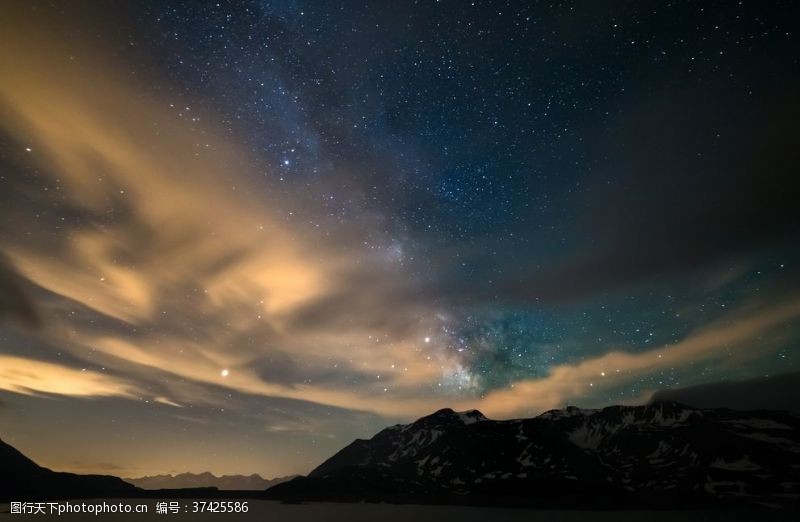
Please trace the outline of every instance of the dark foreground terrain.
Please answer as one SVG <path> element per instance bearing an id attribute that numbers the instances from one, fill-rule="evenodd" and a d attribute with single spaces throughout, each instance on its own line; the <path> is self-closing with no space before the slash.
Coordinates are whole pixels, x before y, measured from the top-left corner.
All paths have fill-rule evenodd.
<path id="1" fill-rule="evenodd" d="M 445 408 L 410 424 L 387 427 L 369 440 L 356 440 L 314 469 L 307 477 L 299 477 L 262 491 L 223 491 L 211 488 L 143 490 L 114 477 L 58 473 L 42 467 L 0 440 L 0 502 L 93 498 L 162 499 L 229 499 L 272 500 L 286 503 L 329 502 L 521 508 L 538 508 L 553 514 L 564 510 L 607 511 L 693 510 L 729 512 L 796 511 L 800 501 L 800 417 L 789 412 L 691 408 L 667 401 L 643 406 L 617 406 L 596 410 L 567 409 L 550 411 L 532 419 L 492 421 L 475 410 L 459 413 Z M 315 503 L 298 512 L 300 517 L 317 509 Z M 264 509 L 280 510 L 289 508 L 265 502 Z M 342 513 L 352 508 L 335 508 Z"/>
<path id="2" fill-rule="evenodd" d="M 403 505 L 351 503 L 323 503 L 287 504 L 271 501 L 247 500 L 249 508 L 247 513 L 230 514 L 181 512 L 177 514 L 161 515 L 155 513 L 155 506 L 159 499 L 141 499 L 149 508 L 148 514 L 104 514 L 99 516 L 80 514 L 27 516 L 27 518 L 45 519 L 49 517 L 63 522 L 94 520 L 129 522 L 143 522 L 149 520 L 183 520 L 216 522 L 224 520 L 249 521 L 335 522 L 438 522 L 447 521 L 470 522 L 537 522 L 638 522 L 644 520 L 651 522 L 732 522 L 758 520 L 762 522 L 792 520 L 795 513 L 775 510 L 760 511 L 742 510 L 661 510 L 656 511 L 626 510 L 587 511 L 577 510 L 543 510 L 459 506 Z M 17 520 L 21 515 L 10 515 L 8 504 L 0 504 L 0 520 Z M 181 509 L 191 510 L 191 500 L 181 502 Z M 120 502 L 118 498 L 107 502 Z M 122 502 L 132 502 L 129 498 Z"/>

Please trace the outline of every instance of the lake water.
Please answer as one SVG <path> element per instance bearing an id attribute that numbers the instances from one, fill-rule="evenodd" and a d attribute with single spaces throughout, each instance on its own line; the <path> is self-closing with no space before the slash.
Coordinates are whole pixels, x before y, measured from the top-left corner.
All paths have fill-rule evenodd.
<path id="1" fill-rule="evenodd" d="M 0 504 L 0 520 L 35 520 L 52 519 L 66 522 L 97 520 L 109 521 L 186 520 L 207 521 L 312 522 L 439 522 L 451 520 L 461 522 L 510 522 L 523 521 L 570 522 L 574 521 L 645 522 L 679 521 L 684 522 L 746 521 L 795 520 L 797 512 L 773 511 L 689 511 L 685 510 L 667 511 L 570 511 L 466 507 L 372 504 L 346 504 L 324 503 L 287 504 L 271 501 L 241 500 L 248 503 L 248 513 L 192 513 L 194 500 L 182 499 L 178 501 L 179 513 L 156 514 L 156 504 L 165 499 L 125 499 L 121 500 L 99 500 L 71 501 L 72 506 L 82 503 L 93 504 L 101 502 L 130 505 L 142 504 L 147 506 L 149 513 L 104 513 L 99 515 L 81 513 L 59 514 L 12 514 L 10 504 Z"/>

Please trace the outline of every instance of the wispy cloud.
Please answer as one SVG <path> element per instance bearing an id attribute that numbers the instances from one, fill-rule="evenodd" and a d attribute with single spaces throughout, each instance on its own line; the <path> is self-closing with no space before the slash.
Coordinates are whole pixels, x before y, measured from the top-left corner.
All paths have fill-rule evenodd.
<path id="1" fill-rule="evenodd" d="M 77 397 L 87 397 L 114 396 L 134 398 L 138 396 L 135 386 L 124 380 L 89 370 L 75 369 L 56 364 L 19 357 L 0 355 L 0 389 L 28 395 L 43 394 L 50 394 Z"/>
<path id="2" fill-rule="evenodd" d="M 36 170 L 37 185 L 13 175 L 8 185 L 15 198 L 0 208 L 3 219 L 30 224 L 25 229 L 8 227 L 0 231 L 0 247 L 9 260 L 0 262 L 0 284 L 19 298 L 0 297 L 0 315 L 37 320 L 38 334 L 76 359 L 111 368 L 108 375 L 51 362 L 3 355 L 0 388 L 18 393 L 138 397 L 172 406 L 222 403 L 219 390 L 299 400 L 384 414 L 414 416 L 453 403 L 485 409 L 489 415 L 510 416 L 553 408 L 588 392 L 635 380 L 664 368 L 717 358 L 724 346 L 745 341 L 799 314 L 797 302 L 757 311 L 699 330 L 679 343 L 637 354 L 614 349 L 578 363 L 553 366 L 545 378 L 523 380 L 480 397 L 467 355 L 456 350 L 440 302 L 402 260 L 402 250 L 383 228 L 383 216 L 367 212 L 342 219 L 311 203 L 323 196 L 308 186 L 301 194 L 264 176 L 264 167 L 207 120 L 214 120 L 173 95 L 155 94 L 114 71 L 112 64 L 84 47 L 66 50 L 49 35 L 27 34 L 6 25 L 0 36 L 0 126 L 17 150 L 9 155 L 12 168 Z M 584 295 L 663 266 L 658 255 L 675 241 L 668 241 L 640 260 L 635 253 L 624 256 L 636 269 L 608 270 L 611 281 L 597 279 L 597 266 L 617 266 L 617 255 L 599 255 L 605 263 L 568 265 L 562 274 L 512 282 L 513 289 L 499 288 L 501 301 Z M 25 284 L 43 291 L 49 299 L 35 305 L 21 289 Z M 448 394 L 445 382 L 464 383 L 458 394 Z M 690 245 L 703 242 L 713 229 Z"/>
<path id="3" fill-rule="evenodd" d="M 62 60 L 47 38 L 11 32 L 0 49 L 0 94 L 4 130 L 17 142 L 19 160 L 41 172 L 47 190 L 20 182 L 12 188 L 27 199 L 25 205 L 11 203 L 2 211 L 7 217 L 31 223 L 32 230 L 3 230 L 0 245 L 20 279 L 47 291 L 50 298 L 43 310 L 45 327 L 38 333 L 79 359 L 91 359 L 143 383 L 169 375 L 242 392 L 312 401 L 341 407 L 378 410 L 391 409 L 387 393 L 423 405 L 421 386 L 433 384 L 458 358 L 445 350 L 441 334 L 436 344 L 422 341 L 441 324 L 436 306 L 417 286 L 398 256 L 362 244 L 367 229 L 376 244 L 396 249 L 390 238 L 381 238 L 380 217 L 366 214 L 342 223 L 307 205 L 314 193 L 294 194 L 263 180 L 263 173 L 247 162 L 248 154 L 203 121 L 205 116 L 162 97 L 146 96 L 85 49 L 74 50 L 81 60 Z M 162 402 L 181 404 L 192 399 L 173 384 L 174 396 L 159 395 Z M 44 207 L 55 209 L 36 220 L 32 214 Z M 21 384 L 8 381 L 5 388 L 21 389 Z M 67 367 L 62 375 L 78 377 Z M 55 77 L 60 89 L 50 88 Z"/>
<path id="4" fill-rule="evenodd" d="M 791 301 L 773 307 L 729 315 L 725 319 L 696 331 L 681 341 L 674 344 L 665 345 L 639 353 L 612 351 L 596 357 L 588 358 L 576 364 L 566 364 L 553 367 L 546 378 L 518 381 L 510 387 L 492 392 L 480 401 L 480 407 L 485 413 L 499 417 L 509 417 L 534 414 L 553 408 L 562 407 L 568 402 L 633 382 L 662 370 L 685 368 L 687 365 L 730 358 L 730 349 L 744 343 L 761 344 L 758 337 L 800 316 L 800 301 Z M 752 346 L 737 356 L 737 365 L 764 355 L 758 346 Z"/>

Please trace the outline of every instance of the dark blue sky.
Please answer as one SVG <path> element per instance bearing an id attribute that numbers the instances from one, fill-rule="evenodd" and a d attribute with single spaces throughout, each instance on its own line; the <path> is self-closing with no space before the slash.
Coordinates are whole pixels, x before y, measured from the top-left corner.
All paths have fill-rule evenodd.
<path id="1" fill-rule="evenodd" d="M 335 179 L 330 199 L 318 202 L 332 217 L 343 220 L 365 208 L 387 217 L 381 231 L 402 244 L 416 273 L 462 313 L 459 337 L 487 347 L 473 361 L 490 386 L 544 373 L 553 362 L 573 361 L 613 344 L 634 352 L 677 341 L 760 292 L 776 292 L 796 275 L 797 216 L 791 162 L 798 136 L 793 123 L 799 75 L 796 36 L 791 29 L 798 10 L 788 3 L 484 2 L 451 2 L 363 3 L 269 2 L 150 5 L 139 20 L 147 29 L 131 43 L 154 47 L 175 96 L 221 113 L 231 135 L 242 141 L 288 185 L 310 185 Z M 793 363 L 781 358 L 765 364 L 762 373 Z M 650 377 L 671 386 L 677 375 Z"/>
<path id="2" fill-rule="evenodd" d="M 0 272 L 3 287 L 0 355 L 10 368 L 41 362 L 32 382 L 0 369 L 0 412 L 19 426 L 8 436 L 36 451 L 38 424 L 19 412 L 53 410 L 48 394 L 83 405 L 81 423 L 102 423 L 109 409 L 129 413 L 115 430 L 158 436 L 157 418 L 184 433 L 203 424 L 211 457 L 196 470 L 245 471 L 247 459 L 224 461 L 224 446 L 272 441 L 261 450 L 258 470 L 266 474 L 302 471 L 351 436 L 366 436 L 377 426 L 444 406 L 476 406 L 497 417 L 531 415 L 551 407 L 642 402 L 657 390 L 796 370 L 800 330 L 798 165 L 800 106 L 799 7 L 791 2 L 511 2 L 421 1 L 413 2 L 108 2 L 96 7 L 22 2 L 12 13 L 2 81 Z M 87 450 L 75 461 L 93 471 L 112 458 Z M 72 383 L 61 390 L 41 383 L 46 377 Z M 94 375 L 84 390 L 73 370 Z M 164 465 L 183 471 L 187 456 Z M 151 461 L 142 472 L 170 471 Z M 173 450 L 187 442 L 170 434 Z"/>

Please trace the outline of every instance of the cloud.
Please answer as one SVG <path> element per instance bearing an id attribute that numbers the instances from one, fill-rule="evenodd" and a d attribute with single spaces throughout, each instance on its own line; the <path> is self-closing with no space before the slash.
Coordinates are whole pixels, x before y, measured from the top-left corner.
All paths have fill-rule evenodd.
<path id="1" fill-rule="evenodd" d="M 421 341 L 441 324 L 436 304 L 414 284 L 414 274 L 399 260 L 393 240 L 382 235 L 380 217 L 367 212 L 344 223 L 309 202 L 318 196 L 311 187 L 298 194 L 264 177 L 263 166 L 250 164 L 251 155 L 204 121 L 214 117 L 189 108 L 174 97 L 149 95 L 92 51 L 68 39 L 56 45 L 49 35 L 23 32 L 4 23 L 0 48 L 0 106 L 3 130 L 16 153 L 9 154 L 12 193 L 0 211 L 7 218 L 31 224 L 27 230 L 8 228 L 0 232 L 0 245 L 19 272 L 18 280 L 38 286 L 47 296 L 48 323 L 40 334 L 75 358 L 101 364 L 136 381 L 145 390 L 169 384 L 169 394 L 159 392 L 151 398 L 182 405 L 214 393 L 195 393 L 198 386 L 317 402 L 338 407 L 388 411 L 396 410 L 386 390 L 401 399 L 403 411 L 419 411 L 424 403 L 425 389 L 460 359 L 446 349 L 447 338 L 428 344 Z M 22 383 L 7 381 L 6 386 L 17 390 L 33 386 L 33 377 L 50 373 L 70 379 L 78 375 L 49 368 Z M 92 381 L 90 388 L 102 389 L 109 381 Z M 52 209 L 46 215 L 34 216 L 36 207 Z M 64 392 L 79 389 L 74 379 Z M 39 174 L 33 179 L 25 174 L 32 168 Z M 367 231 L 372 243 L 363 245 Z"/>
<path id="2" fill-rule="evenodd" d="M 60 365 L 26 358 L 0 355 L 0 389 L 26 395 L 36 395 L 45 394 L 87 398 L 96 397 L 109 397 L 116 396 L 121 397 L 134 398 L 138 396 L 134 386 L 124 381 L 108 375 L 88 370 L 80 370 Z"/>
<path id="3" fill-rule="evenodd" d="M 73 461 L 64 462 L 57 466 L 56 470 L 61 471 L 80 474 L 86 474 L 109 475 L 119 477 L 129 477 L 139 473 L 139 468 L 134 465 L 130 467 L 120 465 L 110 462 L 99 462 L 79 460 L 71 460 Z"/>
<path id="4" fill-rule="evenodd" d="M 0 246 L 9 260 L 0 266 L 1 314 L 10 317 L 33 317 L 34 303 L 20 288 L 30 284 L 47 293 L 47 323 L 37 332 L 74 358 L 104 365 L 125 380 L 42 361 L 7 357 L 0 387 L 19 393 L 133 396 L 146 389 L 151 399 L 167 406 L 220 403 L 221 390 L 397 415 L 414 416 L 458 401 L 439 383 L 475 386 L 468 357 L 452 350 L 454 333 L 439 305 L 461 295 L 449 288 L 443 296 L 420 284 L 419 270 L 407 265 L 381 214 L 356 211 L 345 221 L 318 204 L 326 185 L 304 186 L 301 193 L 279 183 L 213 123 L 215 115 L 203 113 L 167 89 L 159 91 L 116 72 L 112 61 L 66 37 L 56 42 L 41 23 L 42 34 L 0 21 L 0 125 L 10 153 L 2 160 L 12 174 L 0 208 L 2 219 L 30 225 L 0 229 Z M 786 168 L 795 163 L 796 108 L 791 94 L 763 101 L 764 113 L 721 120 L 732 102 L 714 101 L 705 112 L 675 110 L 673 106 L 644 107 L 641 118 L 623 122 L 609 156 L 633 158 L 623 165 L 626 179 L 591 201 L 585 226 L 595 245 L 571 253 L 562 264 L 539 270 L 529 266 L 514 280 L 491 291 L 502 301 L 560 300 L 578 298 L 736 256 L 740 246 L 783 242 L 797 230 L 796 214 L 787 202 L 793 181 Z M 489 414 L 504 416 L 549 408 L 583 395 L 602 371 L 620 371 L 619 384 L 672 365 L 713 358 L 722 344 L 746 339 L 796 313 L 777 308 L 697 333 L 676 345 L 641 354 L 614 351 L 576 364 L 555 366 L 546 378 L 525 380 L 487 394 L 479 403 L 462 399 L 465 408 L 480 406 Z M 772 129 L 764 124 L 778 109 L 784 112 Z M 687 106 L 702 105 L 695 94 L 686 94 Z M 769 182 L 753 187 L 753 171 Z M 721 138 L 706 132 L 719 126 Z M 699 118 L 696 127 L 683 113 Z"/>
<path id="5" fill-rule="evenodd" d="M 728 408 L 742 410 L 782 410 L 800 413 L 800 371 L 738 381 L 725 381 L 675 389 L 661 390 L 652 395 L 652 402 L 663 401 L 672 401 L 700 408 Z"/>
<path id="6" fill-rule="evenodd" d="M 635 381 L 662 370 L 679 368 L 698 363 L 730 358 L 730 348 L 746 343 L 762 342 L 758 338 L 776 327 L 785 326 L 787 322 L 800 316 L 800 301 L 792 301 L 744 315 L 734 315 L 697 331 L 679 342 L 639 353 L 614 351 L 573 364 L 554 366 L 546 378 L 519 381 L 506 388 L 490 392 L 478 403 L 481 410 L 489 416 L 508 417 L 536 414 L 549 409 L 562 407 L 570 401 L 583 398 L 592 393 L 600 393 Z M 737 359 L 737 364 L 743 364 L 764 354 L 751 347 Z"/>
<path id="7" fill-rule="evenodd" d="M 180 408 L 184 407 L 184 406 L 169 399 L 165 397 L 161 396 L 156 396 L 153 400 L 158 403 Z"/>

